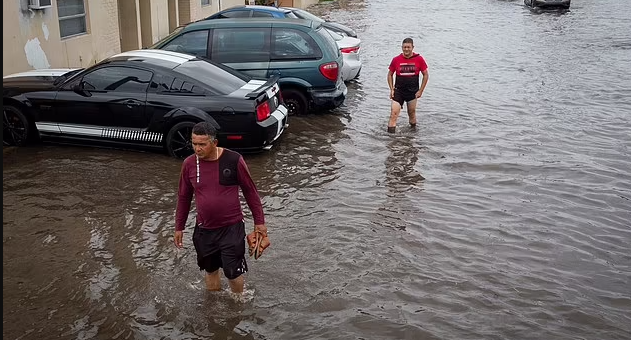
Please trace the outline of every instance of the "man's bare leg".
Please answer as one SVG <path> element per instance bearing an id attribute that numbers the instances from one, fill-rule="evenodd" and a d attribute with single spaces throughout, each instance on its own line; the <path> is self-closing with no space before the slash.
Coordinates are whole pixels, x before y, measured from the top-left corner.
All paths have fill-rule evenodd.
<path id="1" fill-rule="evenodd" d="M 235 279 L 229 280 L 229 285 L 231 289 L 232 293 L 239 294 L 243 293 L 244 287 L 244 277 L 245 276 L 241 275 Z"/>
<path id="2" fill-rule="evenodd" d="M 409 124 L 413 127 L 415 127 L 417 122 L 416 115 L 416 109 L 417 99 L 414 99 L 414 100 L 407 102 L 407 110 L 409 118 Z"/>
<path id="3" fill-rule="evenodd" d="M 219 270 L 217 270 L 211 273 L 206 272 L 205 279 L 206 286 L 207 290 L 212 291 L 219 291 L 221 290 L 221 286 L 220 275 Z"/>
<path id="4" fill-rule="evenodd" d="M 395 132 L 397 120 L 401 110 L 401 105 L 397 102 L 393 100 L 391 102 L 391 114 L 390 119 L 388 125 L 388 132 Z"/>

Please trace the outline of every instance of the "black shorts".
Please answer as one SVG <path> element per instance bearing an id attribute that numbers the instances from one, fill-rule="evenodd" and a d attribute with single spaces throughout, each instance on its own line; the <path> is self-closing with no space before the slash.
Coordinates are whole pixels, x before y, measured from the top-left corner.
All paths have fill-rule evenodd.
<path id="1" fill-rule="evenodd" d="M 403 106 L 404 102 L 409 102 L 416 99 L 416 91 L 397 89 L 395 89 L 394 92 L 393 100 L 397 102 L 402 106 Z"/>
<path id="2" fill-rule="evenodd" d="M 247 264 L 245 258 L 245 229 L 244 222 L 242 221 L 233 225 L 215 229 L 208 229 L 195 226 L 193 237 L 193 242 L 197 255 L 197 262 L 200 269 L 210 273 L 222 268 L 225 276 L 229 279 L 234 279 L 247 272 Z"/>

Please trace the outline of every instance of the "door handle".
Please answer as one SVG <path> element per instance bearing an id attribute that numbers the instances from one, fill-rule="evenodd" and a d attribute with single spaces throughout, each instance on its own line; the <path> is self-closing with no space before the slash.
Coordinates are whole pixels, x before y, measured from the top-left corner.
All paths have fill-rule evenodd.
<path id="1" fill-rule="evenodd" d="M 128 100 L 124 101 L 124 103 L 127 107 L 131 109 L 132 108 L 135 106 L 139 106 L 142 104 L 139 101 L 130 99 L 131 100 Z"/>

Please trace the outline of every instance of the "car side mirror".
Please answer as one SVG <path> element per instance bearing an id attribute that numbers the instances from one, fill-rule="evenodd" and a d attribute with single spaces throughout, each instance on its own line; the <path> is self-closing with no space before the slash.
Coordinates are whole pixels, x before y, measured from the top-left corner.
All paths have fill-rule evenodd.
<path id="1" fill-rule="evenodd" d="M 84 81 L 80 81 L 80 82 L 74 85 L 73 85 L 72 89 L 74 92 L 83 96 L 89 96 L 92 94 L 87 90 L 85 88 L 85 83 Z"/>

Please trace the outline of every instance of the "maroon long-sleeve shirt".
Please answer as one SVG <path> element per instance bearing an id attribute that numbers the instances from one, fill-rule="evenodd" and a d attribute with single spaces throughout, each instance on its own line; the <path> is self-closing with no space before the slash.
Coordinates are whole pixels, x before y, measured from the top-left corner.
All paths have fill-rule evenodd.
<path id="1" fill-rule="evenodd" d="M 202 227 L 211 229 L 224 227 L 236 224 L 244 218 L 239 197 L 239 188 L 240 188 L 252 213 L 255 224 L 264 224 L 264 215 L 261 201 L 246 164 L 242 156 L 225 148 L 218 160 L 212 161 L 198 160 L 195 155 L 190 156 L 184 160 L 181 171 L 176 212 L 176 231 L 184 230 L 187 219 L 191 206 L 192 197 L 194 193 L 197 212 L 196 223 Z M 220 160 L 225 157 L 227 159 L 232 156 L 236 161 L 237 157 L 236 176 L 232 173 L 233 169 L 220 166 Z M 222 178 L 220 184 L 220 174 Z"/>

